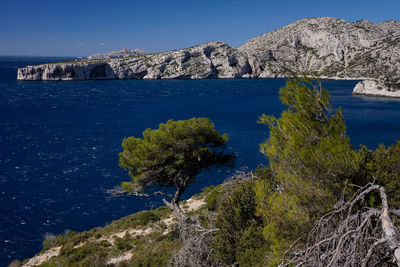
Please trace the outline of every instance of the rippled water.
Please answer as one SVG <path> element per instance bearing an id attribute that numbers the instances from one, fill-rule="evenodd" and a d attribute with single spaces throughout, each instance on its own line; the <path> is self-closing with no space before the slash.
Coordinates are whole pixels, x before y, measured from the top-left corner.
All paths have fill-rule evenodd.
<path id="1" fill-rule="evenodd" d="M 103 225 L 113 220 L 140 210 L 160 205 L 160 199 L 147 200 L 132 197 L 108 198 L 105 191 L 129 178 L 126 172 L 118 167 L 118 156 L 122 139 L 130 135 L 139 136 L 144 129 L 157 127 L 159 123 L 172 119 L 187 119 L 193 117 L 209 117 L 221 133 L 230 133 L 229 149 L 238 155 L 236 170 L 246 166 L 250 169 L 267 162 L 258 151 L 258 144 L 268 137 L 266 126 L 256 124 L 257 117 L 263 113 L 279 115 L 283 107 L 279 102 L 278 90 L 284 83 L 283 79 L 170 81 L 134 81 L 28 82 L 15 81 L 17 67 L 46 62 L 53 59 L 25 58 L 0 58 L 0 262 L 8 263 L 15 258 L 23 259 L 31 256 L 41 250 L 41 242 L 45 233 L 62 233 L 67 229 L 80 231 Z M 379 143 L 392 144 L 400 137 L 400 100 L 354 96 L 350 93 L 356 81 L 324 81 L 323 85 L 329 90 L 335 107 L 342 106 L 353 145 L 357 147 L 361 143 L 373 148 Z M 185 198 L 200 191 L 203 187 L 221 182 L 235 170 L 221 169 L 200 174 L 198 181 L 185 193 Z"/>

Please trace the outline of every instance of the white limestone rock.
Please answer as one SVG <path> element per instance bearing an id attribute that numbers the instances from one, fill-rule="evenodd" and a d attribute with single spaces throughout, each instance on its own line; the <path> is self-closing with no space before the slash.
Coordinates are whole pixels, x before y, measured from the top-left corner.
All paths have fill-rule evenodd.
<path id="1" fill-rule="evenodd" d="M 400 78 L 400 22 L 395 20 L 378 23 L 366 21 L 349 22 L 334 18 L 325 17 L 299 20 L 282 28 L 254 38 L 236 49 L 222 42 L 212 42 L 189 48 L 176 50 L 160 53 L 135 55 L 131 57 L 98 59 L 85 60 L 29 66 L 18 70 L 17 80 L 76 80 L 99 79 L 195 79 L 218 78 L 267 78 L 284 77 L 288 75 L 288 69 L 296 73 L 309 74 L 317 74 L 324 78 L 330 79 L 385 80 L 384 84 L 393 84 Z M 398 90 L 398 86 L 391 86 L 389 92 Z"/>
<path id="2" fill-rule="evenodd" d="M 372 96 L 376 96 L 395 97 L 400 97 L 400 91 L 395 87 L 394 89 L 392 85 L 388 85 L 382 82 L 380 82 L 373 80 L 363 80 L 365 81 L 361 81 L 354 87 L 353 92 L 353 94 L 355 94 Z"/>
<path id="3" fill-rule="evenodd" d="M 57 63 L 45 64 L 34 66 L 27 66 L 27 67 L 18 69 L 17 76 L 17 80 L 85 80 L 108 79 L 115 79 L 117 78 L 114 73 L 110 66 L 106 63 L 102 62 L 96 62 L 85 64 L 79 63 L 77 60 L 76 62 L 66 63 Z"/>
<path id="4" fill-rule="evenodd" d="M 222 42 L 211 42 L 202 45 L 185 49 L 175 50 L 161 53 L 149 54 L 126 58 L 119 58 L 103 60 L 84 60 L 59 63 L 44 64 L 35 66 L 29 66 L 18 70 L 17 80 L 77 80 L 100 79 L 193 79 L 216 78 L 231 78 L 252 77 L 252 70 L 247 59 L 247 55 L 243 53 L 238 52 L 233 48 Z"/>
<path id="5" fill-rule="evenodd" d="M 89 56 L 88 59 L 90 60 L 103 59 L 116 58 L 120 58 L 136 56 L 145 54 L 145 51 L 137 48 L 135 49 L 123 48 L 125 49 L 123 49 L 119 51 L 112 51 L 105 54 L 94 54 Z"/>
<path id="6" fill-rule="evenodd" d="M 285 72 L 285 66 L 295 72 L 309 74 L 314 72 L 326 77 L 350 78 L 355 79 L 365 77 L 377 79 L 381 76 L 386 76 L 390 73 L 394 73 L 398 76 L 400 72 L 400 22 L 392 20 L 381 23 L 374 23 L 367 21 L 349 22 L 334 18 L 326 17 L 322 18 L 313 18 L 300 20 L 282 28 L 254 38 L 237 49 L 258 58 L 259 68 L 253 68 L 256 77 L 274 77 Z"/>

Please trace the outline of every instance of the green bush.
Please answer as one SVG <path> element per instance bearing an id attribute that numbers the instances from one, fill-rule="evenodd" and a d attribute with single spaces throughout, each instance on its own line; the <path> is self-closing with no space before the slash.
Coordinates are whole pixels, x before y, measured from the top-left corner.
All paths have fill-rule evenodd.
<path id="1" fill-rule="evenodd" d="M 132 249 L 134 256 L 125 266 L 135 266 L 139 267 L 148 266 L 171 266 L 170 261 L 172 257 L 174 252 L 178 250 L 182 245 L 178 235 L 178 231 L 173 231 L 165 236 L 160 233 L 154 233 L 147 237 L 142 239 L 138 239 L 135 248 Z"/>
<path id="2" fill-rule="evenodd" d="M 15 260 L 9 264 L 8 267 L 18 267 L 22 266 L 22 262 L 19 261 L 19 260 Z"/>
<path id="3" fill-rule="evenodd" d="M 137 216 L 136 215 L 135 220 L 137 224 L 137 226 L 144 226 L 150 223 L 152 223 L 156 222 L 160 220 L 160 218 L 157 214 L 152 211 L 145 211 L 138 213 Z"/>
<path id="4" fill-rule="evenodd" d="M 55 245 L 56 245 L 57 241 L 57 236 L 54 235 L 50 233 L 46 233 L 44 237 L 44 239 L 42 243 L 42 247 L 43 247 L 42 251 L 47 250 Z"/>
<path id="5" fill-rule="evenodd" d="M 393 209 L 400 209 L 400 145 L 400 141 L 396 141 L 398 142 L 386 148 L 384 145 L 380 145 L 373 153 L 368 164 L 368 168 L 371 174 L 376 180 L 376 182 L 384 186 L 388 197 L 389 206 Z"/>
<path id="6" fill-rule="evenodd" d="M 89 242 L 80 247 L 74 248 L 69 243 L 61 248 L 60 256 L 51 259 L 45 266 L 67 266 L 71 267 L 92 266 L 105 266 L 106 259 L 110 251 L 111 244 L 108 241 L 104 240 L 100 242 Z"/>
<path id="7" fill-rule="evenodd" d="M 266 266 L 266 252 L 268 249 L 268 247 L 263 236 L 263 228 L 261 224 L 254 224 L 244 230 L 241 235 L 238 241 L 238 247 L 241 249 L 237 251 L 236 255 L 236 259 L 240 266 Z"/>
<path id="8" fill-rule="evenodd" d="M 119 251 L 124 251 L 124 252 L 129 250 L 133 247 L 131 243 L 132 243 L 132 239 L 128 231 L 127 231 L 124 236 L 125 237 L 121 238 L 117 237 L 114 242 L 114 243 L 116 247 Z"/>
<path id="9" fill-rule="evenodd" d="M 217 212 L 217 218 L 215 225 L 219 230 L 215 235 L 212 240 L 211 246 L 214 248 L 215 252 L 213 256 L 213 261 L 225 264 L 232 264 L 237 261 L 242 261 L 252 253 L 257 250 L 264 246 L 264 239 L 262 235 L 261 218 L 257 216 L 256 212 L 255 195 L 253 188 L 255 183 L 255 179 L 247 179 L 249 180 L 239 182 L 233 181 L 231 185 L 223 189 L 219 196 L 217 201 L 218 205 L 216 210 Z M 255 261 L 261 258 L 256 258 Z"/>
<path id="10" fill-rule="evenodd" d="M 205 200 L 206 204 L 207 205 L 205 205 L 208 210 L 212 211 L 216 210 L 218 203 L 218 199 L 221 193 L 221 186 L 211 186 L 209 187 L 203 189 L 203 190 L 206 194 Z"/>

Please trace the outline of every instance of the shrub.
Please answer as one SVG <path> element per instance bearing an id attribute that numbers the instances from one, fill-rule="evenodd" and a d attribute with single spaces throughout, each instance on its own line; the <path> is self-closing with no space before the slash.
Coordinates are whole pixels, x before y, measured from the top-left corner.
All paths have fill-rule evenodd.
<path id="1" fill-rule="evenodd" d="M 396 141 L 398 142 L 386 148 L 384 145 L 380 145 L 372 154 L 368 166 L 370 173 L 373 177 L 377 179 L 377 183 L 385 187 L 386 192 L 388 196 L 389 205 L 395 209 L 400 209 L 400 145 L 400 141 Z"/>
<path id="2" fill-rule="evenodd" d="M 206 194 L 205 200 L 206 204 L 206 208 L 210 211 L 215 211 L 218 205 L 218 199 L 221 193 L 221 186 L 211 186 L 209 187 L 203 189 L 203 190 Z"/>
<path id="3" fill-rule="evenodd" d="M 91 242 L 87 243 L 82 246 L 75 248 L 70 244 L 68 244 L 62 247 L 59 257 L 53 259 L 48 262 L 49 266 L 72 266 L 70 267 L 79 266 L 105 266 L 105 262 L 108 254 L 110 250 L 111 245 L 108 241 L 104 240 L 100 242 Z"/>
<path id="4" fill-rule="evenodd" d="M 163 235 L 159 233 L 155 233 L 148 237 L 140 240 L 140 241 L 133 250 L 134 257 L 125 265 L 127 266 L 135 266 L 139 267 L 146 266 L 170 266 L 170 261 L 174 252 L 180 248 L 182 244 L 179 239 L 177 231 L 174 231 L 166 235 Z"/>
<path id="5" fill-rule="evenodd" d="M 19 260 L 15 260 L 9 264 L 8 267 L 18 267 L 22 266 L 22 262 L 19 261 Z"/>
<path id="6" fill-rule="evenodd" d="M 53 246 L 57 243 L 57 236 L 54 236 L 56 235 L 50 233 L 46 233 L 44 237 L 44 239 L 42 243 L 43 248 L 42 251 L 47 250 Z"/>
<path id="7" fill-rule="evenodd" d="M 114 242 L 114 243 L 116 247 L 119 251 L 127 251 L 131 249 L 132 248 L 131 241 L 132 243 L 132 239 L 128 231 L 127 230 L 123 238 L 121 238 L 117 237 Z"/>
<path id="8" fill-rule="evenodd" d="M 255 195 L 253 188 L 255 183 L 254 179 L 250 178 L 246 180 L 232 181 L 229 185 L 224 187 L 217 200 L 217 217 L 215 225 L 219 230 L 213 238 L 211 246 L 215 249 L 213 260 L 224 264 L 231 264 L 237 261 L 244 263 L 246 258 L 250 255 L 264 254 L 257 250 L 261 248 L 265 245 L 262 233 L 261 218 L 257 216 L 256 212 Z M 259 257 L 253 261 L 261 260 Z"/>

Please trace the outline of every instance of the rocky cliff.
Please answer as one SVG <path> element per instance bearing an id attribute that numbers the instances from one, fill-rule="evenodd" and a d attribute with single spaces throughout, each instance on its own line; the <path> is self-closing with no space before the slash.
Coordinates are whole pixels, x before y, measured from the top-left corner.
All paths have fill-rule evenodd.
<path id="1" fill-rule="evenodd" d="M 366 21 L 349 22 L 334 18 L 325 17 L 304 19 L 293 23 L 282 28 L 251 39 L 247 43 L 236 49 L 222 42 L 213 42 L 189 48 L 160 53 L 141 55 L 131 57 L 84 60 L 24 67 L 18 70 L 18 80 L 75 80 L 98 79 L 193 79 L 216 78 L 265 78 L 282 77 L 286 75 L 288 69 L 298 73 L 310 74 L 315 73 L 324 78 L 345 79 L 373 79 L 393 83 L 392 90 L 397 90 L 400 86 L 400 22 L 394 20 L 377 23 Z"/>
<path id="2" fill-rule="evenodd" d="M 118 58 L 131 57 L 145 54 L 145 51 L 137 48 L 135 49 L 134 49 L 125 48 L 119 51 L 114 51 L 103 54 L 94 54 L 89 56 L 88 59 L 92 60 L 95 59 L 103 59 Z"/>
<path id="3" fill-rule="evenodd" d="M 279 75 L 283 72 L 282 68 L 286 67 L 296 72 L 310 73 L 315 72 L 324 77 L 357 79 L 366 77 L 373 78 L 396 75 L 400 77 L 400 21 L 388 21 L 381 23 L 374 23 L 367 21 L 348 22 L 338 19 L 324 17 L 326 18 L 314 18 L 301 20 L 269 33 L 262 35 L 250 40 L 237 49 L 240 51 L 257 58 L 260 69 L 255 70 L 255 75 L 259 77 L 270 77 L 275 74 Z"/>
<path id="4" fill-rule="evenodd" d="M 354 87 L 353 92 L 353 94 L 363 95 L 376 96 L 396 97 L 400 97 L 400 89 L 397 83 L 397 86 L 393 86 L 393 84 L 389 84 L 381 81 L 371 80 L 363 80 L 365 81 L 361 81 Z"/>
<path id="5" fill-rule="evenodd" d="M 216 78 L 232 78 L 251 77 L 252 69 L 247 59 L 247 55 L 233 48 L 222 42 L 213 42 L 189 48 L 160 53 L 142 55 L 133 57 L 99 60 L 83 60 L 59 63 L 44 64 L 35 66 L 30 66 L 18 69 L 18 80 L 77 80 L 100 79 L 193 79 Z"/>

